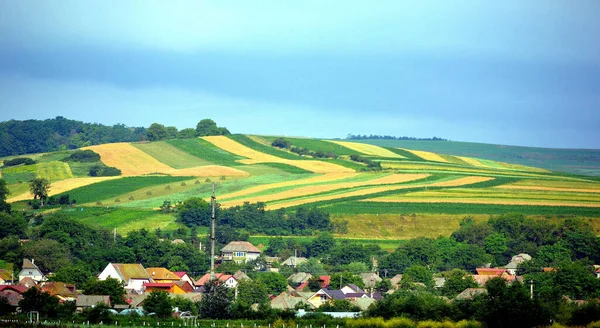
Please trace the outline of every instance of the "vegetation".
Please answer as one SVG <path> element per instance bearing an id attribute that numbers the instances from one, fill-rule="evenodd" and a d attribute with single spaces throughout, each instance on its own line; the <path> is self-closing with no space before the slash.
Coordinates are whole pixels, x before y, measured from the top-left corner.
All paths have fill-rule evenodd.
<path id="1" fill-rule="evenodd" d="M 32 165 L 36 163 L 33 159 L 26 157 L 16 157 L 16 158 L 5 160 L 3 164 L 4 167 L 14 166 L 23 164 L 24 165 Z"/>

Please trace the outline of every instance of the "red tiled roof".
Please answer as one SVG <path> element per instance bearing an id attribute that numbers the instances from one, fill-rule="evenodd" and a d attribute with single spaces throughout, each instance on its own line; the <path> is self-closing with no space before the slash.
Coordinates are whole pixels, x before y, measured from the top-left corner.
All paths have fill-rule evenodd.
<path id="1" fill-rule="evenodd" d="M 21 285 L 0 285 L 0 291 L 9 290 L 13 290 L 21 294 L 28 290 L 29 288 L 25 286 Z"/>
<path id="2" fill-rule="evenodd" d="M 327 288 L 329 286 L 330 282 L 330 276 L 326 275 L 322 275 L 324 276 L 319 276 L 319 280 L 321 281 L 321 287 L 323 288 Z"/>
<path id="3" fill-rule="evenodd" d="M 173 274 L 174 274 L 180 278 L 184 278 L 182 277 L 185 276 L 187 273 L 188 272 L 180 271 L 178 272 L 173 272 Z"/>
<path id="4" fill-rule="evenodd" d="M 494 275 L 499 276 L 507 270 L 503 268 L 476 268 L 478 275 Z"/>
<path id="5" fill-rule="evenodd" d="M 169 288 L 173 286 L 174 284 L 174 282 L 170 282 L 168 283 L 144 283 L 143 286 L 146 287 L 150 287 L 161 288 L 159 287 Z"/>
<path id="6" fill-rule="evenodd" d="M 230 278 L 234 278 L 233 275 L 229 275 L 221 273 L 215 273 L 215 278 L 220 281 L 223 282 L 227 281 Z M 210 274 L 206 274 L 197 281 L 195 283 L 196 286 L 202 286 L 206 284 L 206 283 L 210 281 Z"/>

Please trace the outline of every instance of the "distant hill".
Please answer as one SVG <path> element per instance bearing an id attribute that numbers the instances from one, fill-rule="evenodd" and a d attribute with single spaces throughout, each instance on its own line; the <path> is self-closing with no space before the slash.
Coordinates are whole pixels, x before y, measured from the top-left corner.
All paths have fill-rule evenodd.
<path id="1" fill-rule="evenodd" d="M 600 150 L 588 149 L 565 149 L 511 146 L 469 142 L 443 141 L 396 140 L 368 139 L 352 140 L 353 141 L 386 147 L 415 149 L 445 154 L 479 158 L 543 168 L 554 171 L 565 172 L 585 175 L 600 176 Z"/>

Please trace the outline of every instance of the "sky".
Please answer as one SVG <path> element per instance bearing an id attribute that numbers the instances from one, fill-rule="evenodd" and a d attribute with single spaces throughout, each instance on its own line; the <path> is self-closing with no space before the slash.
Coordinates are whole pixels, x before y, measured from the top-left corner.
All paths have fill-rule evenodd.
<path id="1" fill-rule="evenodd" d="M 600 148 L 600 0 L 414 1 L 259 1 L 234 1 L 0 0 L 0 121 L 62 117 L 89 122 L 147 127 L 155 122 L 181 129 L 195 126 L 200 119 L 211 118 L 234 133 L 332 138 L 344 138 L 348 133 L 443 138 L 459 141 L 560 148 Z"/>

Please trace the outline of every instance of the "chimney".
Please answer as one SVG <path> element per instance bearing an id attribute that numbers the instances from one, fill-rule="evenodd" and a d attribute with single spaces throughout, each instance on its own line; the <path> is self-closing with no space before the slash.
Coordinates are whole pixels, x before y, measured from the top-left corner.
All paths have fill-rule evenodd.
<path id="1" fill-rule="evenodd" d="M 34 263 L 34 259 L 32 257 L 31 261 L 33 265 Z"/>

